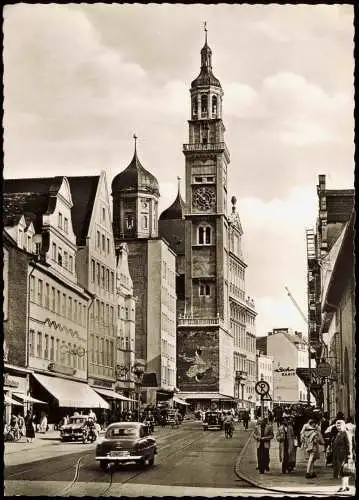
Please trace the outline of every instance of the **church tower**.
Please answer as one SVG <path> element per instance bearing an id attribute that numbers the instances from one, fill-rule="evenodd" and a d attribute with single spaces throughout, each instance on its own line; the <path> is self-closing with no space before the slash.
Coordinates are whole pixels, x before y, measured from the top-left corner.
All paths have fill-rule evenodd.
<path id="1" fill-rule="evenodd" d="M 228 276 L 228 229 L 227 206 L 227 169 L 231 158 L 224 140 L 225 128 L 222 119 L 222 108 L 223 92 L 220 82 L 214 75 L 212 69 L 212 52 L 207 42 L 207 31 L 205 27 L 205 42 L 201 52 L 201 66 L 199 76 L 191 83 L 191 115 L 189 121 L 189 142 L 183 145 L 185 160 L 186 205 L 185 212 L 185 299 L 184 314 L 178 317 L 177 345 L 178 349 L 177 370 L 179 387 L 189 401 L 203 401 L 206 392 L 210 395 L 209 399 L 225 399 L 233 395 L 233 340 L 230 330 Z"/>

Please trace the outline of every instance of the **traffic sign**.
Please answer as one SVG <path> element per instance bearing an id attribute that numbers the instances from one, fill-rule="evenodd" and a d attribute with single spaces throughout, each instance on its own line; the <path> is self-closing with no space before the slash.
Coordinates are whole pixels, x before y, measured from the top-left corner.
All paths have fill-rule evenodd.
<path id="1" fill-rule="evenodd" d="M 270 395 L 268 394 L 270 393 L 267 393 L 261 396 L 261 401 L 272 401 L 272 399 Z"/>
<path id="2" fill-rule="evenodd" d="M 323 363 L 319 363 L 316 369 L 317 375 L 322 378 L 327 377 L 329 377 L 331 374 L 331 366 L 330 364 L 326 362 L 321 362 Z"/>
<path id="3" fill-rule="evenodd" d="M 269 391 L 270 386 L 269 386 L 268 382 L 267 382 L 263 380 L 259 380 L 255 385 L 255 390 L 257 394 L 262 395 L 267 394 Z"/>

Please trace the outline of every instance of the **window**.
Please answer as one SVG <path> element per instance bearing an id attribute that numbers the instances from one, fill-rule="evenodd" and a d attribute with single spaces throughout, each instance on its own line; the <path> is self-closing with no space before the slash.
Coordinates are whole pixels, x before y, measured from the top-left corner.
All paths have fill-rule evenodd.
<path id="1" fill-rule="evenodd" d="M 210 245 L 211 243 L 211 227 L 209 226 L 200 226 L 198 229 L 198 244 L 201 245 Z"/>
<path id="2" fill-rule="evenodd" d="M 68 253 L 66 252 L 64 252 L 64 266 L 67 270 L 68 266 Z"/>
<path id="3" fill-rule="evenodd" d="M 99 300 L 97 299 L 95 300 L 94 315 L 95 319 L 99 319 Z"/>
<path id="4" fill-rule="evenodd" d="M 56 312 L 59 314 L 61 314 L 61 294 L 59 290 L 57 290 L 57 301 Z"/>
<path id="5" fill-rule="evenodd" d="M 104 339 L 101 339 L 100 344 L 100 364 L 103 365 L 104 365 Z"/>
<path id="6" fill-rule="evenodd" d="M 109 281 L 110 277 L 109 279 L 110 273 L 108 269 L 106 271 L 106 275 L 105 286 L 106 290 L 109 290 Z"/>
<path id="7" fill-rule="evenodd" d="M 217 96 L 213 96 L 212 99 L 212 115 L 217 115 Z"/>
<path id="8" fill-rule="evenodd" d="M 110 357 L 109 361 L 109 365 L 112 366 L 113 366 L 114 362 L 114 342 L 110 340 L 110 346 L 109 357 Z"/>
<path id="9" fill-rule="evenodd" d="M 82 305 L 79 301 L 78 308 L 78 322 L 81 326 L 82 322 Z"/>
<path id="10" fill-rule="evenodd" d="M 102 249 L 104 253 L 106 248 L 105 245 L 105 237 L 102 233 Z"/>
<path id="11" fill-rule="evenodd" d="M 69 270 L 72 274 L 73 270 L 73 258 L 70 254 L 69 259 Z"/>
<path id="12" fill-rule="evenodd" d="M 109 306 L 110 305 L 106 304 L 105 311 L 105 324 L 109 324 Z"/>
<path id="13" fill-rule="evenodd" d="M 110 306 L 110 315 L 109 322 L 112 326 L 114 323 L 114 310 L 113 306 Z"/>
<path id="14" fill-rule="evenodd" d="M 102 208 L 102 222 L 105 222 L 106 218 L 106 213 L 105 208 Z"/>
<path id="15" fill-rule="evenodd" d="M 50 361 L 54 361 L 55 358 L 54 353 L 54 338 L 55 337 L 51 336 L 50 341 Z"/>
<path id="16" fill-rule="evenodd" d="M 108 339 L 106 339 L 105 344 L 105 360 L 104 364 L 108 366 L 109 364 L 109 343 Z"/>
<path id="17" fill-rule="evenodd" d="M 32 238 L 29 234 L 27 237 L 27 248 L 28 252 L 31 252 L 32 250 Z"/>
<path id="18" fill-rule="evenodd" d="M 18 232 L 19 236 L 19 247 L 22 248 L 23 246 L 23 232 L 20 228 Z"/>
<path id="19" fill-rule="evenodd" d="M 46 333 L 45 336 L 45 342 L 44 355 L 44 359 L 49 359 L 49 337 Z"/>
<path id="20" fill-rule="evenodd" d="M 210 285 L 206 284 L 200 284 L 199 288 L 199 292 L 200 296 L 210 296 Z"/>
<path id="21" fill-rule="evenodd" d="M 145 215 L 144 215 L 142 220 L 143 224 L 143 229 L 148 229 L 148 217 Z"/>
<path id="22" fill-rule="evenodd" d="M 97 248 L 100 248 L 100 241 L 101 243 L 100 238 L 101 238 L 100 233 L 101 232 L 97 231 Z"/>
<path id="23" fill-rule="evenodd" d="M 201 112 L 202 116 L 207 115 L 208 109 L 208 96 L 206 95 L 202 95 L 201 98 Z"/>
<path id="24" fill-rule="evenodd" d="M 64 292 L 62 295 L 62 316 L 66 317 L 66 295 Z"/>
<path id="25" fill-rule="evenodd" d="M 55 288 L 53 287 L 51 287 L 51 311 L 56 312 L 56 305 Z"/>
<path id="26" fill-rule="evenodd" d="M 35 300 L 35 278 L 36 277 L 32 276 L 30 278 L 30 301 L 34 302 Z"/>
<path id="27" fill-rule="evenodd" d="M 98 286 L 100 286 L 100 266 L 98 262 L 96 265 L 96 281 Z"/>
<path id="28" fill-rule="evenodd" d="M 91 281 L 94 282 L 95 278 L 95 263 L 94 259 L 91 259 Z"/>
<path id="29" fill-rule="evenodd" d="M 40 254 L 41 246 L 42 245 L 38 242 L 36 242 L 35 245 L 35 252 L 38 256 Z"/>
<path id="30" fill-rule="evenodd" d="M 101 266 L 101 287 L 104 288 L 104 284 L 105 272 L 104 266 Z"/>
<path id="31" fill-rule="evenodd" d="M 52 243 L 52 258 L 55 262 L 56 261 L 57 253 L 57 248 L 56 243 Z"/>
<path id="32" fill-rule="evenodd" d="M 45 308 L 49 309 L 50 305 L 49 306 L 50 296 L 50 287 L 48 283 L 46 283 L 45 286 Z"/>
<path id="33" fill-rule="evenodd" d="M 62 249 L 63 248 L 59 247 L 58 252 L 58 256 L 57 261 L 60 266 L 64 265 L 62 263 Z M 66 268 L 66 265 L 65 266 Z"/>
<path id="34" fill-rule="evenodd" d="M 64 229 L 65 233 L 68 233 L 68 220 L 65 216 L 64 221 Z"/>
<path id="35" fill-rule="evenodd" d="M 37 357 L 42 357 L 42 334 L 43 333 L 39 332 L 37 334 Z"/>
<path id="36" fill-rule="evenodd" d="M 28 343 L 29 343 L 28 347 L 30 355 L 34 355 L 35 347 L 34 343 L 35 341 L 35 334 L 34 330 L 30 330 L 29 335 Z"/>
<path id="37" fill-rule="evenodd" d="M 60 213 L 58 213 L 58 227 L 62 229 L 63 225 L 63 221 L 62 214 Z"/>
<path id="38" fill-rule="evenodd" d="M 77 319 L 77 301 L 75 298 L 74 303 L 74 320 L 76 323 Z"/>
<path id="39" fill-rule="evenodd" d="M 100 305 L 100 318 L 101 322 L 104 322 L 104 302 L 101 302 Z"/>
<path id="40" fill-rule="evenodd" d="M 96 354 L 96 364 L 99 364 L 100 360 L 99 343 L 99 338 L 100 337 L 96 336 L 96 344 L 95 348 Z"/>
<path id="41" fill-rule="evenodd" d="M 72 297 L 69 297 L 68 300 L 68 318 L 71 319 L 72 319 Z"/>
<path id="42" fill-rule="evenodd" d="M 108 237 L 107 239 L 107 252 L 109 255 L 110 251 L 110 241 Z"/>
<path id="43" fill-rule="evenodd" d="M 110 290 L 113 294 L 114 292 L 114 272 L 111 272 L 111 283 Z"/>
<path id="44" fill-rule="evenodd" d="M 192 100 L 192 115 L 195 116 L 198 114 L 198 101 L 197 97 L 194 97 Z"/>
<path id="45" fill-rule="evenodd" d="M 38 282 L 38 299 L 37 301 L 38 305 L 42 306 L 43 304 L 43 281 L 39 279 Z"/>

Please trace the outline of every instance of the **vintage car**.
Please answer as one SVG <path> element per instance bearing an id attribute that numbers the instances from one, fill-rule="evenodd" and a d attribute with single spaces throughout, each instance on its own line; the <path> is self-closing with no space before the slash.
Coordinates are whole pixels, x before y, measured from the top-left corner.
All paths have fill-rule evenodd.
<path id="1" fill-rule="evenodd" d="M 107 470 L 109 464 L 114 463 L 120 464 L 134 462 L 142 466 L 153 465 L 155 460 L 155 455 L 157 452 L 157 444 L 155 439 L 149 434 L 147 426 L 142 423 L 134 422 L 120 422 L 111 424 L 107 427 L 104 439 L 96 446 L 96 460 L 100 462 L 100 466 L 103 470 Z"/>
<path id="2" fill-rule="evenodd" d="M 203 422 L 203 430 L 221 430 L 223 427 L 223 417 L 221 412 L 219 411 L 207 411 L 205 414 Z"/>
<path id="3" fill-rule="evenodd" d="M 89 418 L 89 415 L 75 415 L 70 417 L 70 420 L 68 424 L 61 426 L 60 431 L 60 437 L 61 441 L 74 441 L 83 439 L 85 425 Z"/>

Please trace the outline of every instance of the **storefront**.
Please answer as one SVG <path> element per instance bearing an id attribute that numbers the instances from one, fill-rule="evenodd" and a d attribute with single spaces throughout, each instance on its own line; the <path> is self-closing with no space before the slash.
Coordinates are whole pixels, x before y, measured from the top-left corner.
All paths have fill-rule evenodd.
<path id="1" fill-rule="evenodd" d="M 125 411 L 132 410 L 136 409 L 133 406 L 138 404 L 138 401 L 127 397 L 117 392 L 110 389 L 101 388 L 93 387 L 94 390 L 103 397 L 108 402 L 110 406 L 110 410 L 106 416 L 106 421 L 103 423 L 106 424 L 122 420 L 121 419 L 121 414 Z"/>
<path id="2" fill-rule="evenodd" d="M 39 400 L 48 402 L 47 411 L 48 422 L 57 424 L 65 415 L 71 415 L 75 411 L 82 413 L 86 410 L 92 409 L 97 414 L 103 410 L 107 410 L 111 407 L 102 397 L 85 382 L 80 382 L 67 378 L 56 376 L 50 376 L 37 373 L 33 373 L 31 379 L 31 384 L 32 392 Z M 39 417 L 44 410 L 40 408 L 34 402 L 34 413 Z"/>
<path id="3" fill-rule="evenodd" d="M 29 375 L 30 371 L 25 369 L 20 368 L 4 362 L 4 371 L 3 394 L 4 399 L 3 418 L 3 423 L 9 423 L 12 413 L 18 414 L 19 413 L 24 416 L 26 413 L 28 405 L 18 397 L 15 395 L 28 395 L 29 391 Z"/>

